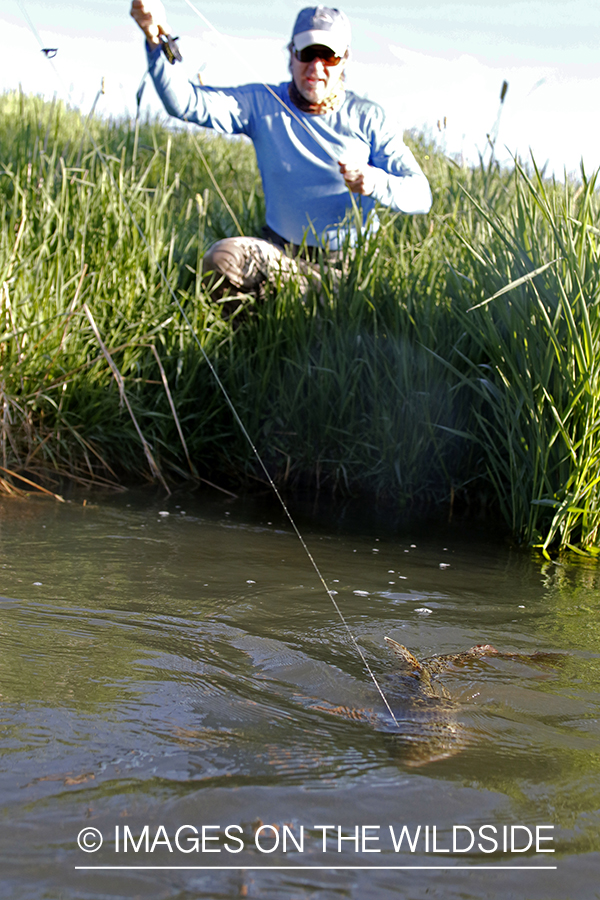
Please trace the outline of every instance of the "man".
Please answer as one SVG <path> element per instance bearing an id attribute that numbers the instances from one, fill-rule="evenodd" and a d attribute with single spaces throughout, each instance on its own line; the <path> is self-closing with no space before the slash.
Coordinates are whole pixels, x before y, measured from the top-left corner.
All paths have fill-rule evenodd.
<path id="1" fill-rule="evenodd" d="M 294 259 L 303 245 L 302 254 L 313 254 L 318 246 L 334 256 L 343 245 L 351 226 L 346 218 L 352 207 L 351 192 L 361 207 L 364 221 L 377 202 L 403 213 L 426 213 L 432 204 L 429 185 L 410 150 L 390 127 L 381 107 L 346 90 L 343 82 L 350 49 L 350 25 L 343 11 L 321 6 L 303 9 L 297 16 L 289 46 L 291 82 L 274 86 L 251 84 L 233 88 L 214 88 L 188 82 L 177 83 L 177 73 L 161 51 L 161 35 L 169 33 L 161 4 L 154 0 L 132 0 L 131 15 L 146 35 L 149 71 L 166 110 L 175 117 L 228 134 L 246 134 L 253 141 L 264 188 L 266 212 L 265 239 L 244 237 L 228 238 L 214 244 L 204 257 L 204 272 L 212 271 L 219 279 L 221 293 L 259 293 L 266 280 L 307 271 L 307 264 Z"/>

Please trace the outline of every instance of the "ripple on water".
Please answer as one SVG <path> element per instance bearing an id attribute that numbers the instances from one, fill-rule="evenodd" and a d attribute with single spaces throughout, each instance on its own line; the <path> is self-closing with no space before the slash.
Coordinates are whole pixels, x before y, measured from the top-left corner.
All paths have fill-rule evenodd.
<path id="1" fill-rule="evenodd" d="M 2 523 L 2 538 L 7 568 L 0 569 L 0 590 L 18 600 L 0 601 L 0 707 L 1 797 L 11 825 L 4 835 L 17 889 L 35 896 L 45 890 L 79 897 L 63 872 L 77 861 L 73 835 L 86 816 L 102 827 L 119 822 L 163 821 L 170 827 L 209 816 L 220 822 L 296 822 L 311 827 L 318 822 L 435 824 L 536 821 L 556 823 L 564 851 L 560 861 L 569 873 L 569 897 L 587 899 L 596 888 L 586 864 L 599 826 L 598 750 L 600 666 L 593 633 L 597 585 L 571 571 L 570 583 L 540 571 L 539 563 L 500 547 L 431 534 L 412 541 L 382 534 L 373 554 L 373 536 L 332 534 L 318 543 L 319 560 L 355 635 L 405 724 L 404 742 L 397 734 L 331 603 L 306 567 L 306 560 L 285 528 L 261 524 L 260 513 L 223 518 L 223 509 L 202 511 L 186 496 L 186 516 L 158 516 L 168 505 L 146 510 L 99 504 L 96 509 L 47 510 L 44 521 L 14 515 Z M 409 755 L 423 725 L 394 686 L 394 660 L 384 647 L 384 635 L 394 636 L 421 657 L 458 651 L 483 642 L 513 651 L 556 650 L 565 654 L 555 659 L 483 658 L 450 669 L 442 678 L 453 699 L 446 727 L 460 729 L 461 740 L 444 756 L 413 769 Z M 397 896 L 397 882 L 387 875 L 305 874 L 268 875 L 255 881 L 256 894 L 285 899 L 335 891 L 352 898 Z M 202 890 L 211 897 L 230 884 L 211 872 L 205 881 L 182 875 L 158 882 L 132 879 L 130 895 L 155 896 Z M 431 897 L 486 896 L 483 875 L 451 873 L 438 881 L 428 873 Z M 115 884 L 85 881 L 86 897 L 117 896 Z M 406 891 L 421 897 L 422 880 L 407 874 Z M 20 849 L 35 828 L 35 860 Z M 440 571 L 440 554 L 447 546 L 452 566 Z M 43 541 L 31 533 L 45 525 Z M 418 608 L 432 609 L 432 616 L 415 614 Z M 35 559 L 28 551 L 35 537 Z"/>

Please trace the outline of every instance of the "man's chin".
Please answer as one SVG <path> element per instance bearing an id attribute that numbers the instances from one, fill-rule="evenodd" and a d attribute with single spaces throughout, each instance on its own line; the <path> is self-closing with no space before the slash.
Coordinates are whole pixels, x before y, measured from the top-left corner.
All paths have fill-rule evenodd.
<path id="1" fill-rule="evenodd" d="M 308 90 L 299 91 L 304 98 L 304 99 L 311 103 L 316 104 L 323 102 L 325 98 L 325 93 L 319 90 Z"/>

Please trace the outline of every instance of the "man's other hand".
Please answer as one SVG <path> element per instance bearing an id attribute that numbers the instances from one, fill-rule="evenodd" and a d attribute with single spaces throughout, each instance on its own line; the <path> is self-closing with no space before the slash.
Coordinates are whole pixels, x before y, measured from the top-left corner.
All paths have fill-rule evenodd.
<path id="1" fill-rule="evenodd" d="M 338 162 L 339 168 L 347 186 L 351 192 L 363 195 L 369 195 L 373 192 L 375 185 L 375 180 L 372 174 L 372 167 L 370 166 L 359 168 L 344 164 L 343 162 Z"/>
<path id="2" fill-rule="evenodd" d="M 130 14 L 144 33 L 150 46 L 155 47 L 160 43 L 159 38 L 159 34 L 166 34 L 170 33 L 166 18 L 166 13 L 163 4 L 158 0 L 132 0 L 132 4 Z"/>

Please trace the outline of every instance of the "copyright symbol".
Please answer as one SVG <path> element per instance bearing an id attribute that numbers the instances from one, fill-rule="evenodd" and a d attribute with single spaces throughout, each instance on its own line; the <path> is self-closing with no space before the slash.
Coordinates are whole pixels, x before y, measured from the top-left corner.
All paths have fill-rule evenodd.
<path id="1" fill-rule="evenodd" d="M 80 831 L 77 837 L 77 842 L 80 849 L 85 852 L 95 852 L 101 848 L 103 841 L 103 837 L 101 833 L 98 829 L 91 827 L 86 827 Z"/>

